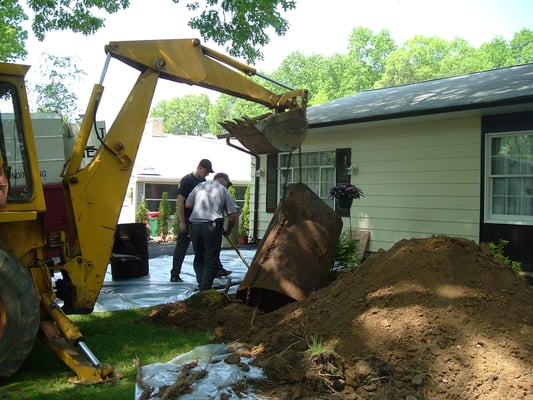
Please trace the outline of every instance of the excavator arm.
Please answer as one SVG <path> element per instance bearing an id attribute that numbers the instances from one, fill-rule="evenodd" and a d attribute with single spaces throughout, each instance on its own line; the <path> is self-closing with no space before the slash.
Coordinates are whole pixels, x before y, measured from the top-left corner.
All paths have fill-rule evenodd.
<path id="1" fill-rule="evenodd" d="M 307 89 L 302 89 L 276 94 L 252 80 L 250 76 L 257 75 L 256 69 L 223 54 L 203 46 L 198 39 L 178 39 L 174 40 L 110 42 L 105 48 L 106 52 L 113 57 L 120 60 L 141 72 L 147 69 L 153 69 L 160 72 L 160 78 L 186 84 L 199 86 L 258 103 L 280 112 L 299 106 L 305 109 L 305 103 L 307 99 Z M 297 97 L 301 97 L 298 104 L 294 104 Z"/>
<path id="2" fill-rule="evenodd" d="M 307 133 L 306 111 L 308 93 L 306 89 L 289 90 L 276 94 L 249 78 L 255 75 L 287 88 L 288 87 L 259 73 L 254 68 L 225 55 L 203 46 L 198 39 L 184 39 L 180 40 L 143 41 L 135 42 L 111 42 L 106 48 L 108 54 L 141 71 L 150 68 L 159 71 L 161 78 L 191 85 L 195 85 L 258 103 L 267 107 L 273 111 L 254 118 L 245 117 L 231 121 L 219 122 L 230 133 L 219 138 L 234 137 L 245 147 L 254 154 L 274 153 L 284 151 L 293 151 L 301 145 Z"/>

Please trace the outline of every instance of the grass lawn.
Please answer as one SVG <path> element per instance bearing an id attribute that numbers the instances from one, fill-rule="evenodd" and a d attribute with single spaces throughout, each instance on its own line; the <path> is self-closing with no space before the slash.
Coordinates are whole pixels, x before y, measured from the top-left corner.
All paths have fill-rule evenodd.
<path id="1" fill-rule="evenodd" d="M 17 374 L 11 378 L 0 380 L 0 400 L 26 399 L 51 400 L 55 399 L 68 400 L 133 400 L 136 370 L 133 360 L 138 357 L 142 365 L 167 361 L 198 346 L 211 343 L 212 337 L 208 331 L 203 334 L 185 334 L 174 328 L 156 326 L 143 319 L 150 309 L 137 309 L 121 311 L 94 313 L 82 316 L 69 316 L 78 325 L 86 340 L 86 344 L 101 362 L 111 364 L 121 379 L 116 383 L 85 386 L 68 383 L 68 378 L 74 376 L 73 372 L 47 347 L 38 339 L 32 351 Z"/>

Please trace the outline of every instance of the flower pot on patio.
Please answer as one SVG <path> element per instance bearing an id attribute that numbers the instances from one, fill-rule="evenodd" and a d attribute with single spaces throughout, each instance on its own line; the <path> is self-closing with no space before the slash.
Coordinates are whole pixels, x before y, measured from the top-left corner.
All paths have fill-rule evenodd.
<path id="1" fill-rule="evenodd" d="M 243 245 L 248 243 L 248 237 L 246 236 L 241 235 L 237 237 L 237 240 L 238 244 L 239 244 Z"/>

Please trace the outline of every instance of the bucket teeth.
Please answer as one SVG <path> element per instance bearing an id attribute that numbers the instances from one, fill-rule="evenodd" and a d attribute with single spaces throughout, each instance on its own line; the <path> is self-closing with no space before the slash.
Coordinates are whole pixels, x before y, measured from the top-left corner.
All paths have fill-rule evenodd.
<path id="1" fill-rule="evenodd" d="M 307 133 L 307 122 L 304 109 L 296 108 L 289 111 L 277 114 L 266 114 L 255 118 L 251 118 L 244 116 L 241 118 L 219 122 L 220 125 L 230 133 L 230 137 L 234 137 L 240 141 L 242 145 L 255 154 L 261 154 L 285 152 L 292 152 L 300 146 L 305 138 Z"/>

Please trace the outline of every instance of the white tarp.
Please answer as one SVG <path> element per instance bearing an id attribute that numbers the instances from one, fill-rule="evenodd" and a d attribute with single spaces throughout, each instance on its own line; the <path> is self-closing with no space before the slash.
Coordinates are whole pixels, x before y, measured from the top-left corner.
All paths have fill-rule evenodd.
<path id="1" fill-rule="evenodd" d="M 184 366 L 194 361 L 199 362 L 190 372 L 206 371 L 207 375 L 203 378 L 195 381 L 191 386 L 191 392 L 179 396 L 179 400 L 197 400 L 220 399 L 222 394 L 228 399 L 251 399 L 259 400 L 263 398 L 254 396 L 251 388 L 247 387 L 245 392 L 235 393 L 232 386 L 238 382 L 253 379 L 265 379 L 264 375 L 260 369 L 249 364 L 253 359 L 241 357 L 239 364 L 229 363 L 223 361 L 232 353 L 227 346 L 220 344 L 213 344 L 198 347 L 190 352 L 181 355 L 165 363 L 155 363 L 141 367 L 143 381 L 153 389 L 149 399 L 155 400 L 160 398 L 159 391 L 161 386 L 174 384 Z M 135 388 L 135 400 L 139 400 L 143 394 L 143 390 L 138 382 Z"/>

